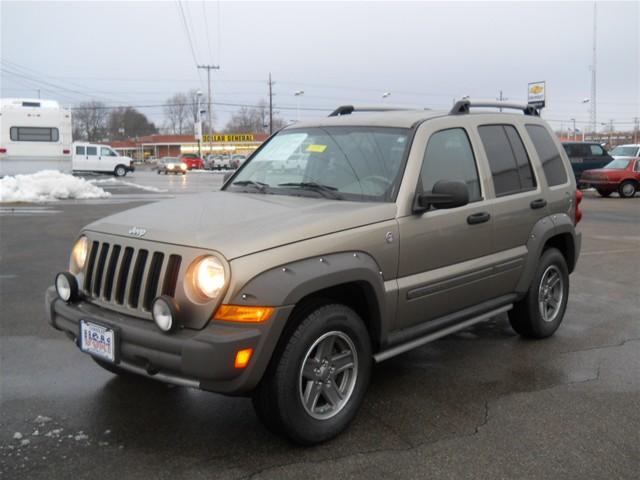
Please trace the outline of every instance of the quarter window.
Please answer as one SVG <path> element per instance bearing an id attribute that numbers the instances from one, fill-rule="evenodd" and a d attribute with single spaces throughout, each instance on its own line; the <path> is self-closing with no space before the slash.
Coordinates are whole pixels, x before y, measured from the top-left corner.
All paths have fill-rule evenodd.
<path id="1" fill-rule="evenodd" d="M 560 153 L 547 129 L 540 125 L 529 124 L 525 127 L 533 143 L 541 163 L 549 186 L 561 185 L 567 182 L 567 174 Z"/>
<path id="2" fill-rule="evenodd" d="M 59 132 L 57 128 L 31 127 L 10 127 L 10 140 L 15 141 L 42 142 L 57 142 L 59 139 Z"/>
<path id="3" fill-rule="evenodd" d="M 536 184 L 531 165 L 523 143 L 516 129 L 510 125 L 486 125 L 478 128 L 489 162 L 492 174 L 496 196 L 502 196 L 517 193 L 535 188 Z"/>
<path id="4" fill-rule="evenodd" d="M 467 185 L 469 192 L 469 202 L 481 200 L 481 192 L 475 158 L 467 134 L 463 129 L 457 128 L 436 132 L 429 139 L 425 153 L 420 177 L 423 193 L 431 192 L 435 183 L 441 180 L 460 181 Z"/>

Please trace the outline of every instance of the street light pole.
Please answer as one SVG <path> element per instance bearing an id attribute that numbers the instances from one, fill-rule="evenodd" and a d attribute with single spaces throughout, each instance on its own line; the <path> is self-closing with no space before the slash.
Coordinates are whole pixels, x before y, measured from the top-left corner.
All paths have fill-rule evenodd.
<path id="1" fill-rule="evenodd" d="M 573 139 L 575 142 L 577 138 L 576 133 L 576 120 L 577 119 L 573 118 L 570 120 L 572 121 L 573 129 Z"/>
<path id="2" fill-rule="evenodd" d="M 299 123 L 300 117 L 299 111 L 300 109 L 300 97 L 304 95 L 304 91 L 303 90 L 299 90 L 294 92 L 294 96 L 296 97 L 297 103 L 296 109 L 297 115 L 297 120 Z"/>

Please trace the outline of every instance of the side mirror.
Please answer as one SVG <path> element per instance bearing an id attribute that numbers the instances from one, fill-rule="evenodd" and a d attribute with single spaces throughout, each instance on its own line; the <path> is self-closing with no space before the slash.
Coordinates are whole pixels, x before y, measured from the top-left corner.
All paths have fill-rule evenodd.
<path id="1" fill-rule="evenodd" d="M 414 211 L 418 212 L 427 210 L 431 207 L 442 209 L 456 208 L 465 205 L 469 203 L 469 192 L 466 184 L 459 181 L 450 181 L 442 180 L 435 183 L 433 187 L 432 192 L 424 194 L 417 194 L 414 206 Z"/>
<path id="2" fill-rule="evenodd" d="M 227 180 L 236 172 L 229 171 L 227 172 L 225 172 L 223 178 L 223 184 L 227 182 Z"/>

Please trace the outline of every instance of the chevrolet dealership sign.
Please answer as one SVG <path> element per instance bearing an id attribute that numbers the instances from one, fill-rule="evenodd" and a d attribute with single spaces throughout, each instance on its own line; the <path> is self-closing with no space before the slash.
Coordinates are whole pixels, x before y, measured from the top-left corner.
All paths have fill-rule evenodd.
<path id="1" fill-rule="evenodd" d="M 545 106 L 546 96 L 546 81 L 540 82 L 528 83 L 528 104 L 533 106 L 537 108 L 542 108 Z"/>

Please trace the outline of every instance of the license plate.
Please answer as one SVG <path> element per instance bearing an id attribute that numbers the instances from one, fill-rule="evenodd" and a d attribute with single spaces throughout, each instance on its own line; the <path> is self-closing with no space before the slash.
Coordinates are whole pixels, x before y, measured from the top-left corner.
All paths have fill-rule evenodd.
<path id="1" fill-rule="evenodd" d="M 80 325 L 80 349 L 85 352 L 110 362 L 115 362 L 116 335 L 113 329 L 87 321 L 81 320 Z"/>

